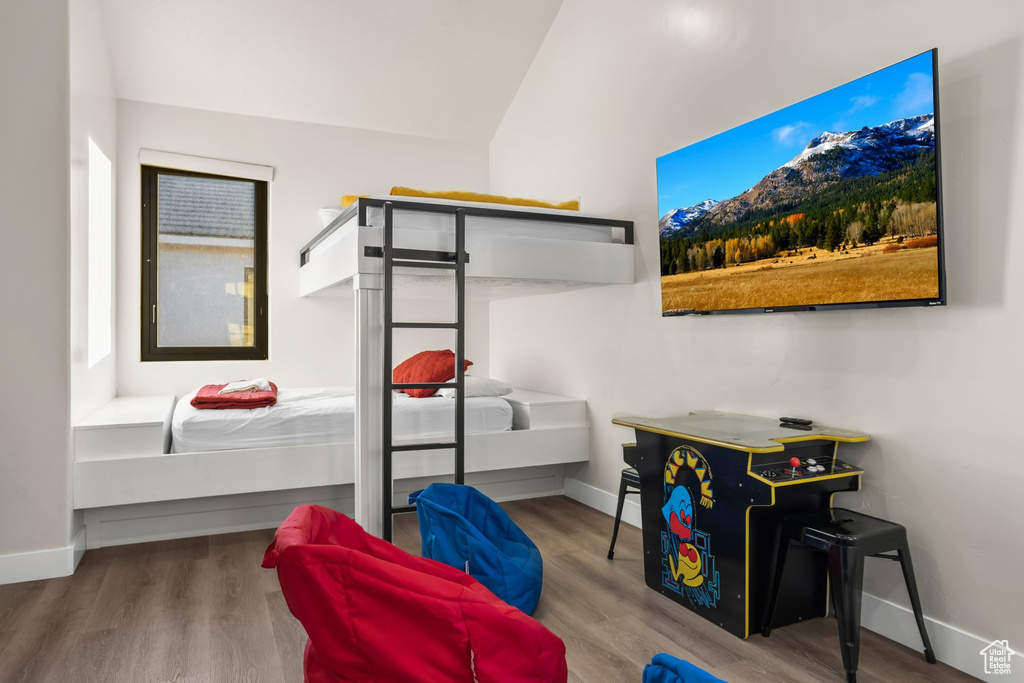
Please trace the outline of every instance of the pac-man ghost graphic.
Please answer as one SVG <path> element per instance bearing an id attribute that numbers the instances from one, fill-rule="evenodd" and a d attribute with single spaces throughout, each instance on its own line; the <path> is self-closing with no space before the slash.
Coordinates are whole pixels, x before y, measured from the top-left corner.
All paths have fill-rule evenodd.
<path id="1" fill-rule="evenodd" d="M 685 486 L 675 486 L 667 502 L 662 509 L 672 541 L 677 549 L 676 557 L 668 557 L 674 581 L 679 581 L 681 576 L 683 585 L 695 587 L 703 583 L 704 578 L 701 572 L 701 556 L 691 541 L 693 536 L 693 503 L 691 494 Z"/>

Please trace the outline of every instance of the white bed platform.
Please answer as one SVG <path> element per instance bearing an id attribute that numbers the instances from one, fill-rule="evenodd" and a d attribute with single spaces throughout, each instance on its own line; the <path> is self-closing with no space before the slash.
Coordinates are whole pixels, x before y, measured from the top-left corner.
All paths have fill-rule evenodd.
<path id="1" fill-rule="evenodd" d="M 351 296 L 355 276 L 378 276 L 382 271 L 381 258 L 371 255 L 383 245 L 383 204 L 389 201 L 394 208 L 395 242 L 405 248 L 441 251 L 451 251 L 454 216 L 448 210 L 454 206 L 466 210 L 466 250 L 471 256 L 466 270 L 468 300 L 491 300 L 613 284 L 633 284 L 635 276 L 632 222 L 591 216 L 572 211 L 403 197 L 381 196 L 361 199 L 340 214 L 301 251 L 299 292 L 303 296 Z M 420 298 L 451 297 L 451 278 L 410 275 L 399 268 L 395 294 Z"/>
<path id="2" fill-rule="evenodd" d="M 309 497 L 348 498 L 355 479 L 355 453 L 354 442 L 168 454 L 168 439 L 174 396 L 117 398 L 75 426 L 74 509 L 85 510 L 88 548 L 106 544 L 271 526 L 281 521 L 280 508 L 289 500 L 312 502 Z M 589 460 L 589 442 L 585 400 L 519 390 L 504 398 L 513 406 L 513 429 L 509 431 L 466 435 L 466 471 L 490 486 L 501 482 L 480 474 L 512 470 L 511 479 L 539 480 L 544 493 L 552 493 L 550 479 L 561 475 L 550 467 Z M 453 473 L 452 458 L 448 451 L 412 451 L 395 460 L 395 479 L 410 482 L 405 486 L 396 484 L 396 504 L 418 478 L 436 478 Z M 531 491 L 497 487 L 511 497 L 531 495 Z M 103 531 L 103 527 L 134 529 L 119 537 Z M 349 487 L 326 495 L 324 487 Z M 282 497 L 281 492 L 296 490 L 297 497 Z M 258 517 L 243 513 L 250 507 Z M 197 514 L 207 521 L 197 523 Z"/>

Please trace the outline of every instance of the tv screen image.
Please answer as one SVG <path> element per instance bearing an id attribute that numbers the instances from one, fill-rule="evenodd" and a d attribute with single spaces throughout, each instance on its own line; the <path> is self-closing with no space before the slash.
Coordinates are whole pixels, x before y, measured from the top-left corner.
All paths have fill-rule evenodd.
<path id="1" fill-rule="evenodd" d="M 945 303 L 935 50 L 931 50 L 753 121 L 657 158 L 657 174 L 663 315 L 729 312 L 758 312 L 879 306 L 939 305 Z"/>

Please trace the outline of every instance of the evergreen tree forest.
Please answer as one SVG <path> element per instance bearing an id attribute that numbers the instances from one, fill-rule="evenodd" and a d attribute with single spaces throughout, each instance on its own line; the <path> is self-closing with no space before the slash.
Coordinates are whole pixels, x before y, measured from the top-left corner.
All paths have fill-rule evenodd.
<path id="1" fill-rule="evenodd" d="M 936 232 L 935 152 L 931 150 L 920 154 L 912 165 L 881 174 L 840 179 L 810 194 L 807 198 L 774 207 L 750 210 L 725 227 L 714 223 L 705 216 L 691 223 L 686 234 L 661 239 L 661 272 L 663 276 L 711 269 L 776 257 L 807 247 L 836 251 L 874 244 L 884 238 L 922 237 Z"/>

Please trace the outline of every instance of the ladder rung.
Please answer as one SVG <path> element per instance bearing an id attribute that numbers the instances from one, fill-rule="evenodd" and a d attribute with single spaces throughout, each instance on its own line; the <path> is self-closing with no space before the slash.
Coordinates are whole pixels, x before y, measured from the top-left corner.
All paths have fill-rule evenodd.
<path id="1" fill-rule="evenodd" d="M 454 449 L 459 445 L 453 441 L 449 443 L 435 443 L 413 444 L 393 444 L 390 449 L 394 452 L 401 452 L 425 450 L 431 450 Z"/>
<path id="2" fill-rule="evenodd" d="M 394 248 L 392 254 L 392 259 L 403 259 L 423 261 L 432 261 L 453 262 L 456 260 L 455 253 L 437 251 Z M 378 246 L 366 246 L 364 249 L 364 255 L 368 257 L 383 258 L 383 248 Z M 470 254 L 464 251 L 464 263 L 470 263 Z"/>
<path id="3" fill-rule="evenodd" d="M 391 389 L 428 389 L 432 388 L 436 389 L 451 388 L 458 388 L 458 382 L 440 382 L 438 383 L 391 383 Z"/>
<path id="4" fill-rule="evenodd" d="M 397 514 L 415 512 L 417 509 L 415 505 L 408 505 L 404 506 L 396 506 L 391 508 L 391 514 Z"/>
<path id="5" fill-rule="evenodd" d="M 396 329 L 458 329 L 460 323 L 416 322 L 393 322 L 391 326 Z"/>
<path id="6" fill-rule="evenodd" d="M 453 252 L 429 250 L 401 248 L 392 248 L 392 255 L 394 259 L 416 260 L 420 261 L 437 262 L 455 262 L 457 254 Z"/>
<path id="7" fill-rule="evenodd" d="M 401 259 L 393 259 L 393 265 L 396 267 L 434 269 L 441 269 L 454 270 L 458 268 L 458 264 L 453 262 L 444 262 L 420 261 Z"/>

